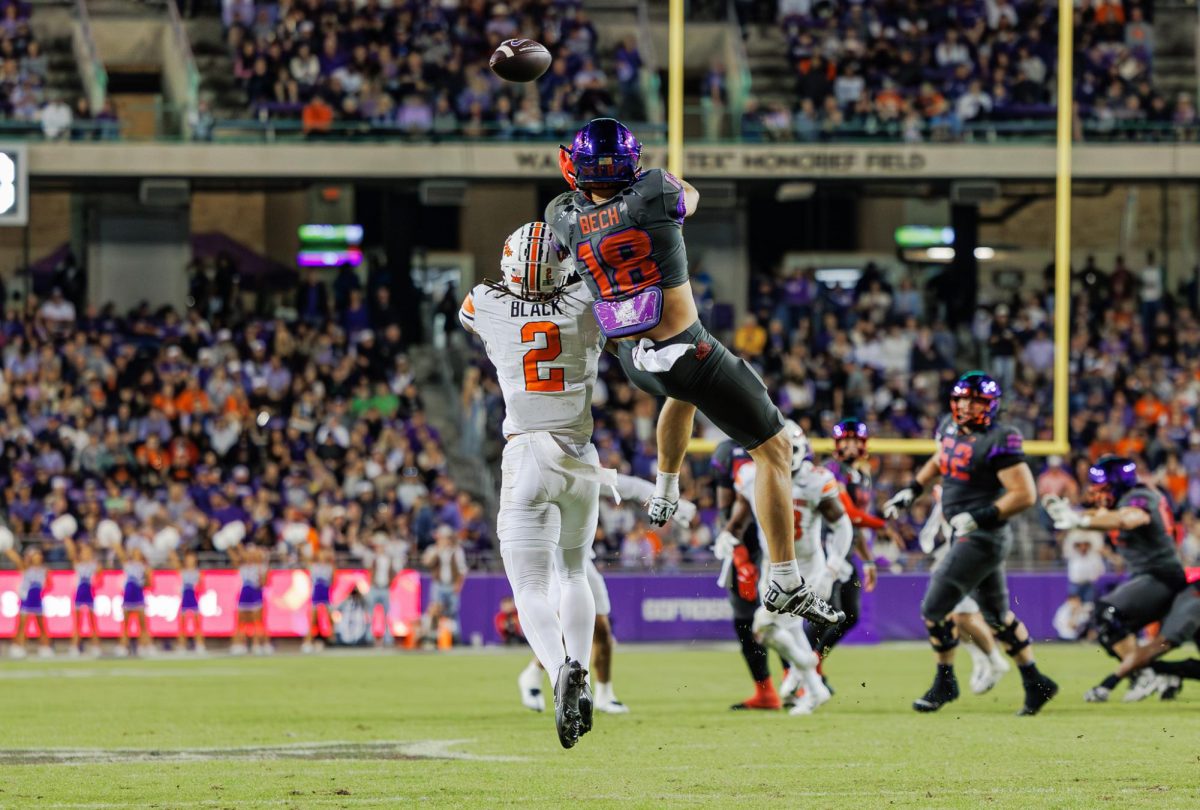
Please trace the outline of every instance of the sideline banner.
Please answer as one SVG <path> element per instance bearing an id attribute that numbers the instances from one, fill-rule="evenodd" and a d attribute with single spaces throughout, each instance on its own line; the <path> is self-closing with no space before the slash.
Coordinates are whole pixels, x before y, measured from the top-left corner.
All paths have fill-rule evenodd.
<path id="1" fill-rule="evenodd" d="M 270 570 L 264 592 L 264 621 L 272 637 L 302 637 L 306 634 L 311 608 L 311 578 L 305 569 Z M 198 591 L 199 613 L 204 636 L 229 638 L 233 633 L 237 617 L 237 599 L 242 584 L 238 572 L 230 570 L 204 570 Z M 153 637 L 174 637 L 178 635 L 182 584 L 176 571 L 154 571 L 151 584 L 146 590 L 146 614 Z M 74 625 L 74 595 L 77 581 L 73 571 L 50 570 L 42 601 L 50 638 L 71 638 Z M 102 638 L 119 638 L 123 609 L 124 574 L 118 570 L 99 571 L 94 580 L 96 630 Z M 414 570 L 405 570 L 390 582 L 388 619 L 395 635 L 403 635 L 420 619 L 420 575 Z M 14 638 L 20 609 L 20 573 L 0 570 L 0 638 Z M 370 588 L 370 572 L 360 569 L 336 570 L 330 597 L 335 607 L 357 587 L 365 594 Z M 31 620 L 27 628 L 32 639 L 36 630 Z"/>

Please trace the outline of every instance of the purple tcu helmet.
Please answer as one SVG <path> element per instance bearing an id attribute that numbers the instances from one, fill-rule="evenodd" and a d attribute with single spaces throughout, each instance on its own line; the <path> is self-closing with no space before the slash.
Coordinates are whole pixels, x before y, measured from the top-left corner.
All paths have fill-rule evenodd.
<path id="1" fill-rule="evenodd" d="M 835 455 L 844 461 L 861 456 L 865 457 L 867 444 L 869 437 L 869 430 L 867 424 L 856 418 L 846 418 L 835 424 L 832 429 L 832 436 L 835 447 Z M 850 439 L 859 439 L 861 444 L 856 453 L 851 453 L 845 442 Z"/>
<path id="2" fill-rule="evenodd" d="M 999 408 L 1000 399 L 1002 394 L 1001 387 L 993 378 L 981 371 L 975 370 L 966 372 L 954 383 L 950 395 L 950 406 L 952 415 L 957 423 L 961 425 L 983 427 L 990 425 Z M 968 399 L 975 403 L 982 403 L 983 407 L 979 409 L 970 407 L 964 408 L 959 404 L 962 399 Z"/>
<path id="3" fill-rule="evenodd" d="M 1102 457 L 1089 468 L 1089 483 L 1088 500 L 1094 506 L 1110 508 L 1120 499 L 1123 494 L 1138 484 L 1137 465 L 1132 458 L 1109 454 Z"/>
<path id="4" fill-rule="evenodd" d="M 642 146 L 630 130 L 618 121 L 611 118 L 596 118 L 587 123 L 576 135 L 568 152 L 574 167 L 574 182 L 579 189 L 602 186 L 623 185 L 634 181 L 638 174 Z"/>

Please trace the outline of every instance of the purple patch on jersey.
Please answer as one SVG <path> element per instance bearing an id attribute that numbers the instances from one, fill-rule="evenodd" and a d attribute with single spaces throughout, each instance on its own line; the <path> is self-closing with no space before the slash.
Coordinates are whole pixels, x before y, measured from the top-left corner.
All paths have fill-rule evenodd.
<path id="1" fill-rule="evenodd" d="M 662 289 L 652 285 L 636 295 L 616 301 L 597 301 L 593 303 L 593 314 L 604 336 L 609 339 L 639 334 L 654 328 L 660 322 L 662 313 Z"/>
<path id="2" fill-rule="evenodd" d="M 831 460 L 826 463 L 825 467 L 834 477 L 840 484 L 848 484 L 848 476 L 841 463 L 836 460 Z"/>
<path id="3" fill-rule="evenodd" d="M 1149 501 L 1147 497 L 1138 496 L 1129 499 L 1124 505 L 1128 507 L 1140 509 L 1147 512 L 1151 512 Z"/>
<path id="4" fill-rule="evenodd" d="M 684 192 L 682 183 L 669 172 L 663 171 L 664 180 L 673 187 L 677 192 L 675 217 L 681 225 L 686 217 L 686 195 Z"/>
<path id="5" fill-rule="evenodd" d="M 991 448 L 987 457 L 989 459 L 1002 455 L 1015 455 L 1023 453 L 1023 437 L 1018 433 L 1008 433 L 1003 443 L 999 443 Z"/>

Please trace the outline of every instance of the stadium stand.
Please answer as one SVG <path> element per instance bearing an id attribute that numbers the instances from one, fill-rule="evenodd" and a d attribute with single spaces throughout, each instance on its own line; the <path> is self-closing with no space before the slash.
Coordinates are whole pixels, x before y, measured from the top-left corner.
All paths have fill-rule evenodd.
<path id="1" fill-rule="evenodd" d="M 563 134 L 574 121 L 617 112 L 632 120 L 642 120 L 644 112 L 638 75 L 642 63 L 635 41 L 623 41 L 611 54 L 599 52 L 597 31 L 580 2 L 470 3 L 453 10 L 428 1 L 395 8 L 378 2 L 325 4 L 310 1 L 274 4 L 233 3 L 225 6 L 223 21 L 234 76 L 252 117 L 301 118 L 306 133 L 326 132 L 334 122 L 356 123 L 409 135 L 520 138 Z M 502 40 L 518 36 L 539 39 L 556 55 L 551 70 L 539 82 L 526 88 L 502 82 L 487 69 L 487 57 Z"/>

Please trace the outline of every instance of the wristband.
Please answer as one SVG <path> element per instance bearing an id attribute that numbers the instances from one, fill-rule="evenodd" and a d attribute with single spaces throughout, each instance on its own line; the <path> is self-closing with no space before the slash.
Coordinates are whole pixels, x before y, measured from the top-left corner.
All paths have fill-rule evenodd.
<path id="1" fill-rule="evenodd" d="M 999 508 L 994 504 L 970 512 L 971 516 L 979 527 L 983 529 L 993 529 L 999 527 L 1002 522 Z"/>
<path id="2" fill-rule="evenodd" d="M 923 492 L 925 488 L 914 478 L 906 485 L 913 493 L 914 500 L 920 496 Z"/>
<path id="3" fill-rule="evenodd" d="M 875 568 L 877 564 L 872 560 L 862 560 L 862 564 L 864 568 L 868 567 Z"/>

